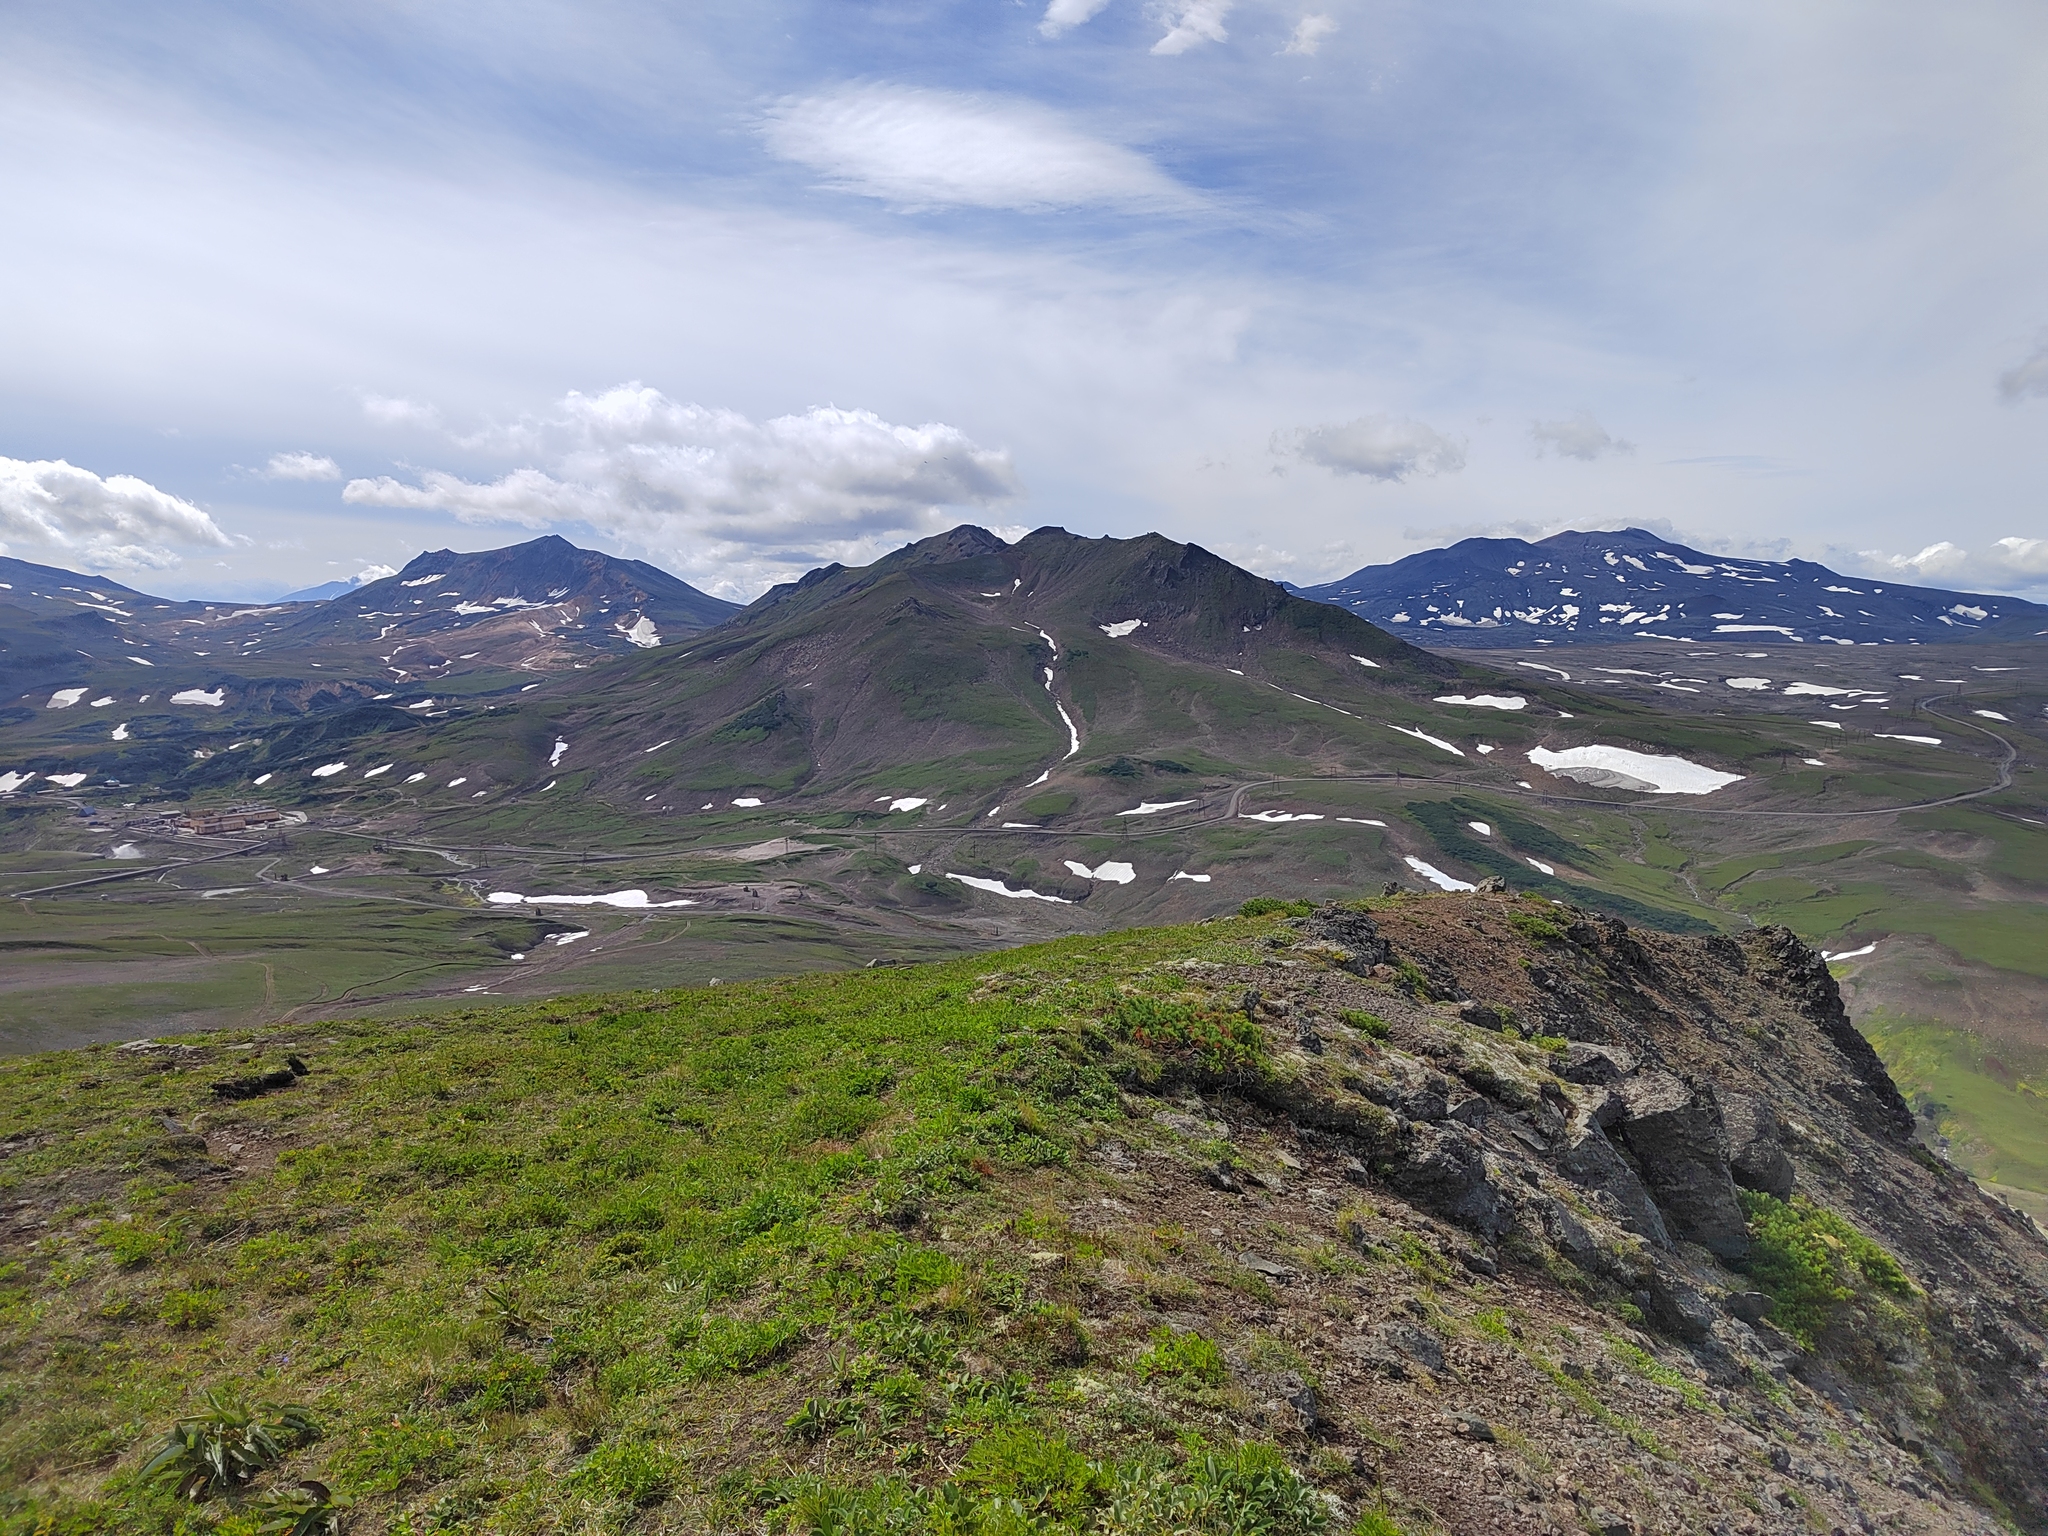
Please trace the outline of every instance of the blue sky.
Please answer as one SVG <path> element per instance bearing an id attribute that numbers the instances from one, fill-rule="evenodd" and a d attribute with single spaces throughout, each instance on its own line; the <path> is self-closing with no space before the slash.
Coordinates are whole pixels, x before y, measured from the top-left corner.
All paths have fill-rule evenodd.
<path id="1" fill-rule="evenodd" d="M 736 598 L 824 559 L 859 560 L 952 522 L 1190 538 L 1268 574 L 1308 582 L 1468 533 L 1645 524 L 1719 551 L 1816 557 L 1853 569 L 2048 597 L 2048 13 L 2026 4 L 1355 4 L 1340 0 L 975 0 L 971 3 L 133 5 L 13 4 L 0 17 L 0 278 L 0 540 L 14 556 L 100 570 L 169 594 L 266 595 L 448 546 L 486 547 L 549 531 L 659 563 Z"/>

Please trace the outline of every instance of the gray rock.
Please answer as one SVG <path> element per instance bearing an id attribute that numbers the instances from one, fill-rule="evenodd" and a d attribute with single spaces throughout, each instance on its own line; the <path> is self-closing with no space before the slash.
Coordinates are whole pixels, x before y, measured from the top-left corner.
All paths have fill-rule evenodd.
<path id="1" fill-rule="evenodd" d="M 1463 1438 L 1479 1442 L 1492 1443 L 1497 1439 L 1491 1424 L 1478 1416 L 1467 1412 L 1454 1411 L 1445 1414 L 1444 1418 L 1452 1427 L 1455 1433 Z"/>
<path id="2" fill-rule="evenodd" d="M 1640 1170 L 1644 1181 L 1672 1229 L 1680 1236 L 1697 1242 L 1731 1263 L 1745 1256 L 1749 1248 L 1746 1219 L 1738 1203 L 1728 1163 L 1727 1140 L 1718 1103 L 1710 1085 L 1691 1086 L 1668 1072 L 1645 1072 L 1624 1080 L 1616 1089 L 1623 1102 L 1618 1131 Z"/>
<path id="3" fill-rule="evenodd" d="M 1773 1107 L 1760 1096 L 1740 1093 L 1721 1094 L 1720 1104 L 1729 1147 L 1729 1166 L 1736 1184 L 1789 1200 L 1795 1185 L 1795 1169 L 1783 1146 L 1783 1127 Z"/>
<path id="4" fill-rule="evenodd" d="M 1499 1235 L 1508 1224 L 1503 1204 L 1481 1151 L 1468 1140 L 1462 1129 L 1452 1130 L 1417 1122 L 1409 1130 L 1389 1181 L 1398 1192 L 1426 1208 L 1492 1238 Z"/>
<path id="5" fill-rule="evenodd" d="M 1611 1084 L 1635 1071 L 1636 1063 L 1635 1054 L 1620 1046 L 1574 1042 L 1563 1052 L 1559 1075 L 1574 1083 L 1593 1085 Z"/>
<path id="6" fill-rule="evenodd" d="M 1350 953 L 1340 964 L 1343 970 L 1359 975 L 1370 975 L 1374 966 L 1388 962 L 1390 951 L 1388 943 L 1380 937 L 1369 913 L 1360 908 L 1339 903 L 1330 903 L 1318 909 L 1302 922 L 1301 929 L 1307 936 L 1339 946 Z"/>
<path id="7" fill-rule="evenodd" d="M 1374 1336 L 1382 1353 L 1397 1356 L 1420 1366 L 1435 1375 L 1443 1374 L 1445 1363 L 1442 1341 L 1436 1334 L 1405 1320 L 1396 1319 L 1380 1325 Z"/>
<path id="8" fill-rule="evenodd" d="M 1729 1313 L 1744 1322 L 1753 1326 L 1761 1322 L 1770 1315 L 1774 1307 L 1774 1301 L 1768 1294 L 1756 1291 L 1732 1291 L 1723 1296 L 1723 1303 Z"/>
<path id="9" fill-rule="evenodd" d="M 1673 1240 L 1659 1209 L 1640 1179 L 1622 1158 L 1598 1125 L 1587 1125 L 1570 1133 L 1555 1162 L 1560 1172 L 1575 1183 L 1601 1196 L 1625 1228 L 1659 1247 L 1670 1248 Z"/>
<path id="10" fill-rule="evenodd" d="M 1647 1287 L 1651 1302 L 1648 1312 L 1658 1326 L 1677 1337 L 1696 1343 L 1707 1339 L 1718 1316 L 1715 1308 L 1699 1291 L 1672 1273 L 1659 1268 L 1650 1274 Z"/>

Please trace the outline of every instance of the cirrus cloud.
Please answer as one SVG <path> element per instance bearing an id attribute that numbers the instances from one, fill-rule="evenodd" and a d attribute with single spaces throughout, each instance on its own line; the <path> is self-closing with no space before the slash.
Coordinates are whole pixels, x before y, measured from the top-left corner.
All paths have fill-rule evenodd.
<path id="1" fill-rule="evenodd" d="M 180 557 L 165 545 L 230 547 L 232 541 L 204 510 L 137 477 L 119 474 L 105 477 L 63 461 L 27 461 L 0 456 L 0 538 L 23 541 L 83 563 L 107 569 L 164 569 L 178 564 Z M 0 554 L 8 553 L 8 544 L 0 541 Z"/>
<path id="2" fill-rule="evenodd" d="M 1313 56 L 1317 54 L 1324 40 L 1339 29 L 1339 24 L 1333 16 L 1309 12 L 1300 18 L 1288 42 L 1279 52 L 1283 55 Z"/>
<path id="3" fill-rule="evenodd" d="M 1465 467 L 1465 445 L 1414 419 L 1372 414 L 1344 423 L 1327 424 L 1275 434 L 1270 447 L 1275 454 L 1289 454 L 1341 474 L 1353 474 L 1384 482 L 1401 482 L 1410 477 L 1455 473 Z"/>
<path id="4" fill-rule="evenodd" d="M 893 425 L 870 411 L 823 407 L 758 422 L 734 411 L 674 401 L 657 390 L 634 382 L 593 395 L 569 393 L 550 414 L 463 440 L 467 444 L 531 453 L 540 460 L 484 482 L 429 468 L 412 485 L 389 476 L 349 481 L 342 496 L 349 503 L 448 513 L 466 522 L 541 527 L 578 522 L 663 554 L 711 589 L 738 596 L 831 559 L 857 563 L 950 524 L 945 508 L 996 506 L 1023 493 L 1008 451 L 982 447 L 952 425 Z"/>
<path id="5" fill-rule="evenodd" d="M 1168 28 L 1150 50 L 1153 55 L 1167 56 L 1178 55 L 1205 42 L 1226 42 L 1228 34 L 1223 24 L 1235 0 L 1160 0 L 1150 8 L 1149 14 Z"/>
<path id="6" fill-rule="evenodd" d="M 1036 212 L 1096 205 L 1134 211 L 1193 210 L 1202 201 L 1135 150 L 1088 134 L 1049 108 L 1016 98 L 863 82 L 778 102 L 762 114 L 758 129 L 770 153 L 823 174 L 828 188 L 876 198 L 905 209 L 968 207 Z"/>
<path id="7" fill-rule="evenodd" d="M 2033 351 L 2023 360 L 1999 376 L 1998 389 L 2002 398 L 2010 404 L 2029 397 L 2048 397 L 2048 334 L 2044 334 L 2038 341 Z"/>
<path id="8" fill-rule="evenodd" d="M 1107 6 L 1110 0 L 1050 0 L 1037 29 L 1041 36 L 1050 39 L 1086 23 Z"/>

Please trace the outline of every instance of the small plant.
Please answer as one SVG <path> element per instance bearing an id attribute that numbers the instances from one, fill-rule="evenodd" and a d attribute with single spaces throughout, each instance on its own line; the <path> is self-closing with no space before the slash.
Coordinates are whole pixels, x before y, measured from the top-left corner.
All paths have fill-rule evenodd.
<path id="1" fill-rule="evenodd" d="M 159 1308 L 159 1319 L 166 1327 L 179 1331 L 199 1331 L 212 1327 L 221 1315 L 221 1293 L 214 1289 L 176 1289 L 164 1297 Z"/>
<path id="2" fill-rule="evenodd" d="M 595 1448 L 569 1480 L 598 1494 L 641 1508 L 659 1501 L 673 1488 L 678 1471 L 674 1459 L 659 1447 L 639 1439 L 613 1440 Z"/>
<path id="3" fill-rule="evenodd" d="M 1508 923 L 1525 937 L 1539 943 L 1562 943 L 1568 938 L 1567 929 L 1548 913 L 1517 910 L 1508 914 Z"/>
<path id="4" fill-rule="evenodd" d="M 1170 1329 L 1163 1328 L 1153 1331 L 1150 1348 L 1134 1363 L 1140 1378 L 1162 1377 L 1209 1386 L 1220 1386 L 1227 1380 L 1227 1367 L 1216 1344 L 1196 1332 L 1177 1333 Z"/>
<path id="5" fill-rule="evenodd" d="M 253 1407 L 221 1392 L 205 1393 L 206 1413 L 179 1421 L 140 1472 L 142 1481 L 170 1486 L 177 1498 L 198 1502 L 216 1493 L 240 1488 L 281 1462 L 286 1454 L 318 1439 L 318 1430 L 307 1409 L 288 1405 L 264 1404 Z"/>
<path id="6" fill-rule="evenodd" d="M 1371 1038 L 1381 1040 L 1387 1039 L 1391 1032 L 1387 1022 L 1375 1014 L 1362 1010 L 1345 1010 L 1339 1013 L 1340 1022 Z"/>
<path id="7" fill-rule="evenodd" d="M 786 1430 L 793 1440 L 816 1442 L 830 1437 L 852 1422 L 857 1414 L 854 1404 L 849 1399 L 812 1396 L 806 1399 L 797 1412 L 784 1421 Z"/>
<path id="8" fill-rule="evenodd" d="M 1840 1309 L 1864 1292 L 1904 1301 L 1919 1293 L 1890 1254 L 1839 1216 L 1800 1195 L 1788 1203 L 1759 1191 L 1736 1191 L 1749 1221 L 1752 1248 L 1745 1267 L 1775 1304 L 1770 1321 L 1809 1351 Z"/>
<path id="9" fill-rule="evenodd" d="M 137 1222 L 122 1221 L 108 1224 L 98 1235 L 98 1244 L 107 1251 L 117 1265 L 123 1268 L 137 1268 L 148 1264 L 172 1251 L 177 1245 L 177 1234 L 168 1228 Z"/>
<path id="10" fill-rule="evenodd" d="M 279 1533 L 283 1536 L 338 1536 L 343 1511 L 349 1507 L 351 1501 L 333 1494 L 326 1484 L 313 1480 L 304 1480 L 288 1488 L 275 1491 L 264 1499 L 263 1512 L 267 1517 L 257 1528 L 258 1533 Z"/>

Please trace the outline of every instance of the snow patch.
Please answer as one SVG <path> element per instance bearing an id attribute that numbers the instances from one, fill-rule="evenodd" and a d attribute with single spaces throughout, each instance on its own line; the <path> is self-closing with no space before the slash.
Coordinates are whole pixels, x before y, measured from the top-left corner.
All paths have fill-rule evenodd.
<path id="1" fill-rule="evenodd" d="M 732 800 L 731 804 L 736 807 L 747 808 L 758 808 L 763 802 L 759 797 L 740 797 Z"/>
<path id="2" fill-rule="evenodd" d="M 84 772 L 75 772 L 71 773 L 46 775 L 46 782 L 66 788 L 74 788 L 85 780 L 87 776 Z"/>
<path id="3" fill-rule="evenodd" d="M 1556 776 L 1595 786 L 1662 794 L 1707 794 L 1740 780 L 1744 776 L 1725 773 L 1680 758 L 1641 753 L 1610 746 L 1592 745 L 1553 751 L 1539 747 L 1528 752 L 1527 759 Z"/>
<path id="4" fill-rule="evenodd" d="M 590 930 L 573 931 L 547 935 L 543 941 L 559 947 L 566 947 L 579 940 L 590 936 Z"/>
<path id="5" fill-rule="evenodd" d="M 1197 883 L 1210 883 L 1212 877 L 1208 874 L 1193 874 L 1183 871 L 1177 871 L 1170 877 L 1169 882 L 1176 880 L 1186 880 Z"/>
<path id="6" fill-rule="evenodd" d="M 1537 859 L 1525 856 L 1528 864 L 1540 872 L 1548 876 L 1555 876 L 1555 870 L 1553 866 Z"/>
<path id="7" fill-rule="evenodd" d="M 555 742 L 547 765 L 552 769 L 557 766 L 562 757 L 569 749 L 569 745 L 566 740 L 558 738 Z"/>
<path id="8" fill-rule="evenodd" d="M 1373 669 L 1381 669 L 1381 664 L 1365 657 L 1350 654 L 1349 658 L 1363 666 Z"/>
<path id="9" fill-rule="evenodd" d="M 123 741 L 129 739 L 128 723 L 124 722 L 117 725 L 111 733 L 111 739 L 115 741 Z"/>
<path id="10" fill-rule="evenodd" d="M 1716 625 L 1715 633 L 1755 633 L 1762 632 L 1777 633 L 1793 639 L 1798 638 L 1789 627 L 1757 624 L 1734 624 L 1725 623 Z"/>
<path id="11" fill-rule="evenodd" d="M 1268 823 L 1282 823 L 1302 821 L 1318 821 L 1324 819 L 1323 815 L 1316 813 L 1291 813 L 1275 811 L 1265 811 L 1260 813 L 1246 814 L 1242 819 Z"/>
<path id="12" fill-rule="evenodd" d="M 327 867 L 315 864 L 308 871 L 309 875 L 321 875 L 331 872 Z"/>
<path id="13" fill-rule="evenodd" d="M 90 701 L 90 707 L 99 708 L 110 706 L 115 702 L 113 696 L 109 695 Z"/>
<path id="14" fill-rule="evenodd" d="M 195 688 L 182 690 L 171 695 L 170 702 L 174 704 L 196 705 L 220 708 L 224 703 L 224 688 L 217 687 L 210 691 Z"/>
<path id="15" fill-rule="evenodd" d="M 366 780 L 380 776 L 390 771 L 396 766 L 392 763 L 386 763 L 365 772 L 362 776 Z"/>
<path id="16" fill-rule="evenodd" d="M 1397 726 L 1389 726 L 1393 730 L 1408 735 L 1457 756 L 1464 757 L 1463 750 L 1445 740 L 1416 729 Z"/>
<path id="17" fill-rule="evenodd" d="M 106 857 L 116 860 L 139 860 L 144 856 L 141 849 L 133 843 L 121 843 L 114 846 Z"/>
<path id="18" fill-rule="evenodd" d="M 434 573 L 415 579 L 401 582 L 399 586 L 407 588 L 415 588 L 433 584 L 445 578 L 446 573 Z"/>
<path id="19" fill-rule="evenodd" d="M 922 868 L 922 863 L 907 866 L 907 872 L 913 875 L 921 874 Z"/>
<path id="20" fill-rule="evenodd" d="M 1481 821 L 1469 821 L 1466 826 L 1483 836 L 1492 836 L 1492 830 L 1489 823 Z"/>
<path id="21" fill-rule="evenodd" d="M 1841 952 L 1822 952 L 1823 960 L 1830 963 L 1869 955 L 1875 952 L 1877 944 L 1873 942 L 1858 949 Z"/>
<path id="22" fill-rule="evenodd" d="M 416 711 L 424 711 L 434 707 L 435 700 L 429 697 L 403 707 L 409 710 Z"/>
<path id="23" fill-rule="evenodd" d="M 78 703 L 90 689 L 83 687 L 74 687 L 57 690 L 50 697 L 46 704 L 46 709 L 64 709 L 72 707 Z"/>
<path id="24" fill-rule="evenodd" d="M 0 772 L 0 794 L 12 794 L 37 777 L 36 771 L 25 772 L 11 771 Z"/>
<path id="25" fill-rule="evenodd" d="M 614 627 L 632 645 L 639 648 L 655 648 L 661 645 L 661 639 L 652 620 L 641 614 L 630 627 L 621 624 Z"/>
<path id="26" fill-rule="evenodd" d="M 1782 692 L 1788 696 L 1845 696 L 1863 692 L 1858 690 L 1804 682 L 1796 682 L 1787 685 Z"/>
<path id="27" fill-rule="evenodd" d="M 318 778 L 325 778 L 333 776 L 345 770 L 348 765 L 344 762 L 334 762 L 313 769 L 311 776 Z"/>
<path id="28" fill-rule="evenodd" d="M 1748 691 L 1769 690 L 1772 685 L 1772 679 L 1759 677 L 1741 677 L 1724 679 L 1726 686 L 1734 689 Z"/>
<path id="29" fill-rule="evenodd" d="M 1145 620 L 1133 619 L 1097 626 L 1106 634 L 1114 638 L 1126 637 L 1140 627 L 1145 627 Z"/>
<path id="30" fill-rule="evenodd" d="M 1437 697 L 1432 701 L 1442 704 L 1489 708 L 1511 711 L 1521 710 L 1526 707 L 1527 700 L 1520 696 L 1482 694 L 1470 697 L 1455 694 Z"/>
<path id="31" fill-rule="evenodd" d="M 2009 717 L 2002 713 L 1995 711 L 1983 709 L 1971 711 L 1975 716 L 2005 723 L 2009 723 Z"/>
<path id="32" fill-rule="evenodd" d="M 1462 881 L 1446 874 L 1413 855 L 1405 857 L 1404 862 L 1421 877 L 1445 891 L 1460 892 L 1471 892 L 1477 889 L 1472 883 Z"/>
<path id="33" fill-rule="evenodd" d="M 1166 802 L 1143 802 L 1137 807 L 1116 813 L 1120 816 L 1139 816 L 1156 814 L 1198 803 L 1192 799 Z"/>
<path id="34" fill-rule="evenodd" d="M 424 780 L 427 776 L 425 772 L 416 772 L 403 781 L 406 785 L 419 782 Z M 259 783 L 263 781 L 258 780 Z"/>
<path id="35" fill-rule="evenodd" d="M 1337 821 L 1344 823 L 1363 825 L 1381 828 L 1385 828 L 1388 824 L 1382 820 L 1365 818 L 1336 817 Z"/>
<path id="36" fill-rule="evenodd" d="M 890 801 L 888 808 L 890 812 L 907 812 L 916 810 L 929 803 L 928 797 L 900 797 Z"/>
<path id="37" fill-rule="evenodd" d="M 270 772 L 266 772 L 252 780 L 253 785 L 260 786 L 268 782 L 274 775 Z"/>
<path id="38" fill-rule="evenodd" d="M 1059 904 L 1074 904 L 1070 899 L 1039 893 L 1030 889 L 1012 890 L 999 880 L 974 877 L 948 872 L 944 878 L 957 881 L 978 890 L 1012 899 L 1034 899 Z"/>
<path id="39" fill-rule="evenodd" d="M 1127 862 L 1106 862 L 1091 870 L 1087 865 L 1074 860 L 1065 860 L 1065 867 L 1074 874 L 1085 879 L 1122 884 L 1128 884 L 1135 880 L 1134 866 Z"/>
<path id="40" fill-rule="evenodd" d="M 606 906 L 617 908 L 641 910 L 692 906 L 698 904 L 692 899 L 680 899 L 662 902 L 651 901 L 645 890 L 634 888 L 611 893 L 590 895 L 548 895 L 530 896 L 512 892 L 491 892 L 487 899 L 492 904 L 505 906 L 521 904 L 536 905 Z"/>
<path id="41" fill-rule="evenodd" d="M 1890 739 L 1931 746 L 1938 746 L 1942 745 L 1942 739 L 1928 736 L 1887 733 L 1875 733 L 1879 739 Z"/>

